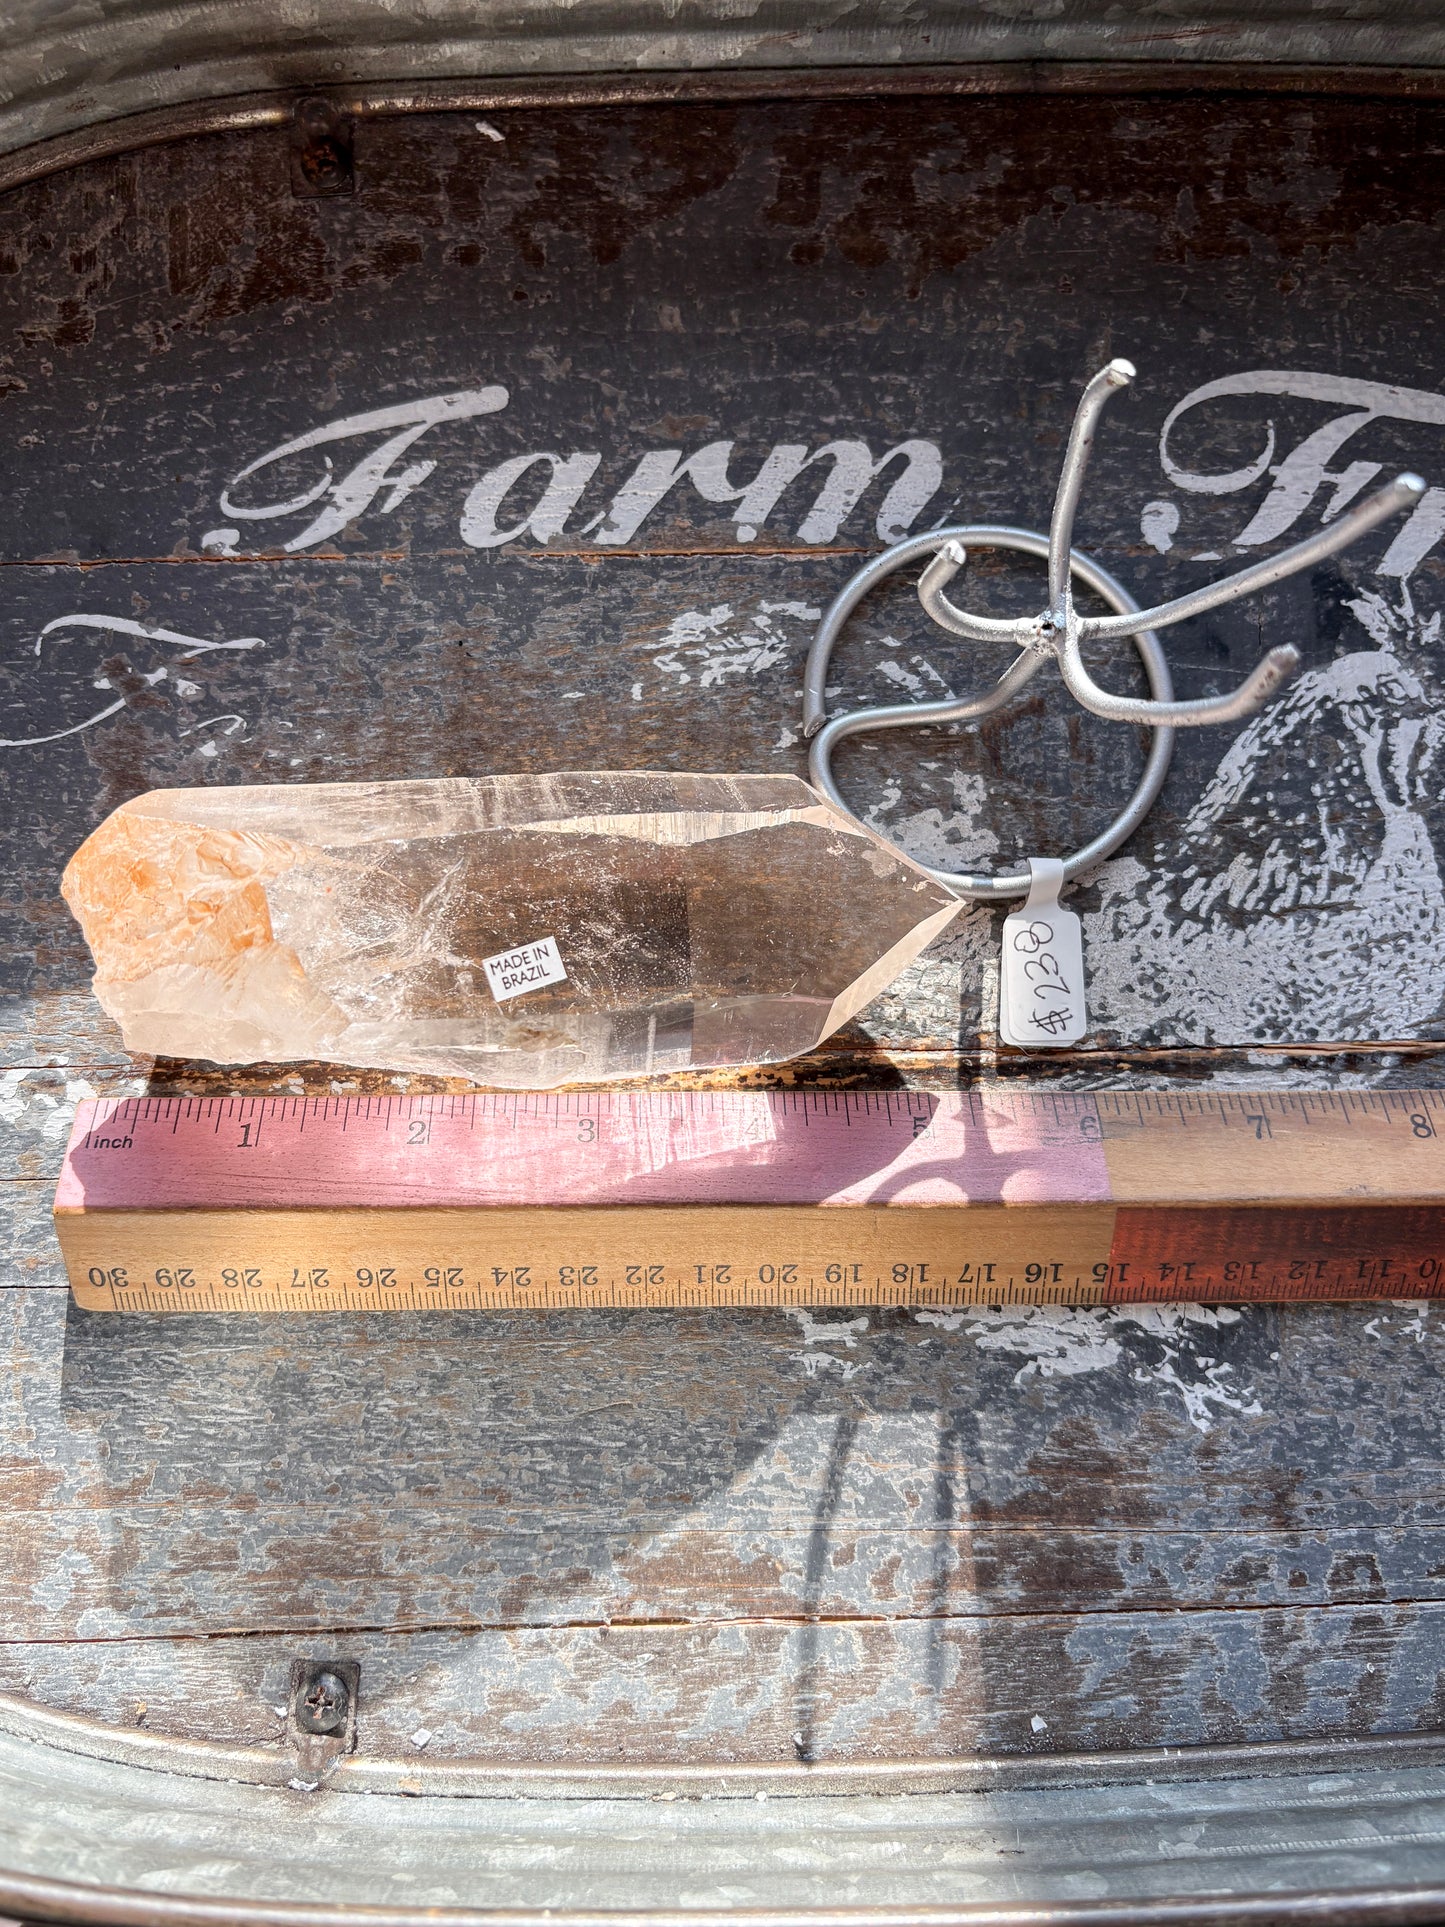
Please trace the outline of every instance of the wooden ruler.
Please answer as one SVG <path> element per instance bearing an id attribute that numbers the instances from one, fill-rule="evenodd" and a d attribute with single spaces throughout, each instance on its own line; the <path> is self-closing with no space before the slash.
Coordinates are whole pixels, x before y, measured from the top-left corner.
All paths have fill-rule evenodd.
<path id="1" fill-rule="evenodd" d="M 994 1089 L 939 1097 L 921 1093 L 624 1093 L 353 1098 L 134 1098 L 81 1104 L 57 1192 L 54 1215 L 74 1294 L 90 1310 L 213 1311 L 756 1305 L 909 1305 L 1414 1297 L 1445 1293 L 1445 1093 L 1049 1094 Z"/>

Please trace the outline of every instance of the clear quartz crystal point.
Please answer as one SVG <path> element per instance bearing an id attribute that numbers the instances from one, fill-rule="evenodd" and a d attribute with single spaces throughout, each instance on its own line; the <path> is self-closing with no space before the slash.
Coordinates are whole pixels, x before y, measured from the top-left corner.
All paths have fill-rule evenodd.
<path id="1" fill-rule="evenodd" d="M 133 1051 L 230 1063 L 315 1059 L 452 1076 L 510 1088 L 782 1061 L 810 1049 L 872 999 L 952 920 L 961 903 L 892 845 L 850 822 L 794 777 L 599 773 L 154 791 L 118 808 L 71 858 L 61 887 L 96 957 L 95 992 Z"/>

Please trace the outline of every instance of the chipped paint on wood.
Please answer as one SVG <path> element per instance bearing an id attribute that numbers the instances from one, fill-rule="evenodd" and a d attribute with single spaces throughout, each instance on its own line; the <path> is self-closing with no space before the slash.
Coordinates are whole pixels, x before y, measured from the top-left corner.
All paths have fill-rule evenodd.
<path id="1" fill-rule="evenodd" d="M 238 1323 L 90 1319 L 67 1305 L 47 1212 L 67 1107 L 93 1090 L 399 1088 L 383 1074 L 131 1063 L 87 996 L 84 949 L 55 892 L 64 858 L 111 807 L 148 786 L 580 766 L 801 770 L 799 672 L 816 617 L 892 516 L 1045 521 L 1073 386 L 1109 352 L 1135 352 L 1147 376 L 1102 441 L 1080 536 L 1143 596 L 1162 597 L 1319 521 L 1372 463 L 1438 465 L 1436 157 L 1445 108 L 1292 100 L 934 101 L 511 113 L 498 143 L 457 115 L 361 127 L 356 197 L 295 201 L 280 137 L 182 143 L 40 182 L 0 204 L 0 528 L 0 777 L 14 906 L 5 930 L 3 1379 L 0 1383 L 0 1683 L 103 1718 L 266 1741 L 292 1659 L 332 1640 L 363 1657 L 362 1747 L 511 1759 L 803 1759 L 1169 1743 L 1438 1725 L 1440 1307 L 1162 1308 L 846 1318 L 749 1313 Z M 1096 1038 L 1048 1065 L 993 1055 L 992 914 L 973 910 L 831 1046 L 778 1078 L 945 1085 L 999 1071 L 1063 1083 L 1438 1083 L 1440 555 L 1422 511 L 1325 572 L 1172 633 L 1181 694 L 1224 688 L 1267 640 L 1297 642 L 1307 667 L 1284 702 L 1241 730 L 1186 736 L 1155 816 L 1085 891 Z M 1138 772 L 1135 736 L 1074 713 L 1042 681 L 1006 722 L 850 747 L 839 773 L 869 819 L 927 860 L 989 863 L 1078 842 L 1122 802 Z M 837 657 L 837 706 L 962 692 L 998 666 L 939 637 L 900 582 L 860 613 Z M 1026 577 L 979 552 L 980 594 L 1015 607 Z M 495 390 L 506 405 L 427 416 L 437 398 Z"/>

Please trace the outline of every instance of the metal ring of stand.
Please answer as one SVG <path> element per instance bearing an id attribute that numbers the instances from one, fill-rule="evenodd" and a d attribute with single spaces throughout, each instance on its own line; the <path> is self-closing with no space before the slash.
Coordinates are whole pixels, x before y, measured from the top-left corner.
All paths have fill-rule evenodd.
<path id="1" fill-rule="evenodd" d="M 981 718 L 1003 707 L 1050 657 L 1037 651 L 1024 650 L 994 686 L 981 696 L 925 704 L 875 707 L 825 721 L 824 684 L 833 648 L 850 614 L 874 587 L 912 561 L 932 556 L 951 540 L 972 548 L 1005 548 L 1046 560 L 1050 549 L 1047 535 L 1010 526 L 972 525 L 932 531 L 900 542 L 868 562 L 846 584 L 824 614 L 811 646 L 805 676 L 805 734 L 811 736 L 810 779 L 836 808 L 856 823 L 862 821 L 841 796 L 831 768 L 832 751 L 841 740 L 857 734 Z M 1117 850 L 1138 827 L 1161 791 L 1172 755 L 1175 732 L 1170 725 L 1156 725 L 1142 777 L 1130 801 L 1109 827 L 1064 861 L 1064 880 L 1070 881 Z M 935 879 L 968 899 L 996 901 L 1027 894 L 1031 879 L 1027 869 L 998 876 L 951 872 L 924 866 Z M 1116 579 L 1086 555 L 1070 551 L 1071 576 L 1102 597 L 1120 615 L 1136 613 L 1140 606 Z M 1163 648 L 1153 630 L 1133 636 L 1153 698 L 1164 703 L 1173 700 L 1172 681 Z"/>

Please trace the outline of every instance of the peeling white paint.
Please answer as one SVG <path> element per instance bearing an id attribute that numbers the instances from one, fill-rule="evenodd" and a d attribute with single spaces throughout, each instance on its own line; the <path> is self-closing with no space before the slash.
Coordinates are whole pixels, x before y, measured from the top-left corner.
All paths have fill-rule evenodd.
<path id="1" fill-rule="evenodd" d="M 1297 1061 L 1290 1062 L 1289 1087 L 1292 1091 L 1317 1089 L 1334 1091 L 1372 1089 L 1384 1084 L 1398 1068 L 1398 1058 L 1392 1055 L 1371 1053 L 1364 1070 L 1335 1070 L 1329 1062 L 1315 1066 Z M 1208 1081 L 1213 1089 L 1258 1091 L 1262 1072 L 1274 1077 L 1280 1069 L 1278 1056 L 1264 1051 L 1252 1051 L 1244 1054 L 1239 1063 L 1211 1072 Z"/>
<path id="2" fill-rule="evenodd" d="M 847 1381 L 858 1375 L 863 1369 L 862 1361 L 851 1361 L 829 1352 L 800 1352 L 791 1355 L 800 1364 L 806 1376 L 813 1379 L 832 1373 Z"/>
<path id="3" fill-rule="evenodd" d="M 1390 1302 L 1389 1308 L 1381 1311 L 1365 1323 L 1364 1330 L 1377 1340 L 1399 1337 L 1408 1339 L 1417 1344 L 1423 1343 L 1430 1334 L 1428 1322 L 1432 1304 L 1431 1300 L 1400 1300 Z"/>
<path id="4" fill-rule="evenodd" d="M 1404 1037 L 1435 1017 L 1445 1002 L 1445 889 L 1424 812 L 1434 802 L 1445 721 L 1423 657 L 1439 643 L 1439 616 L 1418 620 L 1406 586 L 1396 606 L 1371 593 L 1349 605 L 1377 647 L 1350 652 L 1305 675 L 1238 735 L 1175 840 L 1156 845 L 1148 867 L 1131 855 L 1103 866 L 1098 911 L 1084 917 L 1091 1009 L 1098 1026 L 1136 1037 L 1157 1028 L 1175 1041 L 1199 1044 Z"/>
<path id="5" fill-rule="evenodd" d="M 818 1320 L 807 1308 L 791 1307 L 786 1309 L 785 1316 L 798 1325 L 806 1346 L 818 1343 L 840 1343 L 849 1348 L 856 1348 L 857 1339 L 853 1334 L 866 1333 L 870 1327 L 869 1317 L 866 1313 L 852 1319 L 840 1320 Z"/>
<path id="6" fill-rule="evenodd" d="M 863 1361 L 845 1359 L 835 1353 L 808 1349 L 816 1345 L 838 1344 L 847 1349 L 856 1349 L 856 1334 L 868 1332 L 871 1322 L 866 1314 L 847 1320 L 818 1320 L 807 1308 L 787 1308 L 785 1315 L 799 1326 L 805 1350 L 791 1354 L 809 1378 L 814 1378 L 827 1373 L 835 1373 L 846 1381 L 857 1375 L 863 1368 Z"/>
<path id="7" fill-rule="evenodd" d="M 652 665 L 677 686 L 694 685 L 700 690 L 718 687 L 734 679 L 756 677 L 786 660 L 802 661 L 822 610 L 803 602 L 765 602 L 741 611 L 728 602 L 679 612 L 662 636 L 660 653 L 655 643 L 648 648 Z"/>
<path id="8" fill-rule="evenodd" d="M 43 1069 L 17 1068 L 0 1073 L 0 1124 L 36 1134 L 48 1143 L 67 1142 L 77 1103 L 100 1095 L 92 1083 L 84 1077 L 66 1077 L 62 1087 L 36 1086 L 31 1080 L 53 1078 L 54 1074 Z M 125 1079 L 116 1094 L 125 1096 L 142 1095 L 146 1086 L 143 1078 Z"/>
<path id="9" fill-rule="evenodd" d="M 1091 1307 L 1015 1306 L 915 1312 L 916 1321 L 954 1332 L 962 1329 L 983 1350 L 1022 1355 L 1026 1361 L 1014 1375 L 1014 1386 L 1124 1367 L 1136 1382 L 1158 1384 L 1180 1399 L 1191 1426 L 1208 1433 L 1222 1413 L 1256 1417 L 1263 1411 L 1253 1387 L 1236 1384 L 1232 1366 L 1199 1349 L 1197 1341 L 1207 1332 L 1238 1324 L 1244 1315 L 1237 1307 L 1192 1304 Z M 1127 1327 L 1139 1331 L 1158 1343 L 1158 1358 L 1139 1358 L 1137 1347 L 1126 1344 Z"/>
<path id="10" fill-rule="evenodd" d="M 897 690 L 919 701 L 953 700 L 955 693 L 953 687 L 926 656 L 915 652 L 909 659 L 908 665 L 892 656 L 874 663 L 872 674 L 893 688 L 879 692 L 879 700 L 890 703 L 897 702 Z M 891 634 L 870 639 L 873 648 L 897 651 L 905 645 Z M 934 770 L 940 766 L 935 762 L 920 765 Z M 830 698 L 841 693 L 833 688 L 826 692 Z"/>
<path id="11" fill-rule="evenodd" d="M 1015 1374 L 1015 1385 L 1034 1377 L 1069 1376 L 1106 1369 L 1117 1363 L 1123 1351 L 1111 1327 L 1111 1315 L 1092 1308 L 1023 1306 L 1015 1307 L 974 1307 L 947 1311 L 921 1310 L 914 1314 L 918 1322 L 938 1326 L 947 1331 L 966 1330 L 981 1350 L 1025 1354 L 1029 1362 Z"/>
<path id="12" fill-rule="evenodd" d="M 955 801 L 951 811 L 933 807 L 901 818 L 894 816 L 902 795 L 901 785 L 890 783 L 864 816 L 867 824 L 901 846 L 914 860 L 931 867 L 958 871 L 980 864 L 996 854 L 1000 846 L 998 835 L 976 819 L 988 806 L 987 788 L 984 778 L 976 772 L 953 771 L 948 780 Z"/>
<path id="13" fill-rule="evenodd" d="M 1180 513 L 1177 505 L 1168 501 L 1154 500 L 1145 504 L 1140 516 L 1140 527 L 1143 538 L 1159 553 L 1166 553 L 1173 547 L 1173 538 L 1179 527 Z"/>
<path id="14" fill-rule="evenodd" d="M 927 692 L 922 678 L 894 660 L 888 660 L 878 664 L 878 671 L 884 678 L 900 687 L 908 694 L 921 700 L 927 699 Z"/>

